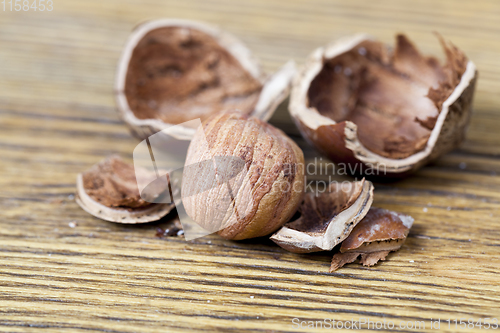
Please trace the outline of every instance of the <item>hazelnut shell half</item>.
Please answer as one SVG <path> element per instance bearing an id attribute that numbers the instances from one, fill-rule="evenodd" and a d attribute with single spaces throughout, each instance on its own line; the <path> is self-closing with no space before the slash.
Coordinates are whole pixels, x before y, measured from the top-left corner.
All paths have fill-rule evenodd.
<path id="1" fill-rule="evenodd" d="M 425 164 L 458 146 L 464 139 L 471 112 L 471 107 L 477 76 L 476 67 L 458 48 L 440 38 L 447 60 L 442 66 L 436 58 L 423 56 L 404 35 L 398 35 L 395 51 L 366 35 L 357 35 L 345 38 L 314 51 L 293 81 L 289 109 L 291 115 L 303 136 L 321 152 L 335 162 L 366 166 L 365 171 L 370 170 L 380 176 L 402 176 L 416 170 Z"/>
<path id="2" fill-rule="evenodd" d="M 75 198 L 80 207 L 90 214 L 106 221 L 129 224 L 144 223 L 159 220 L 170 212 L 173 208 L 175 204 L 156 204 L 147 202 L 141 198 L 137 185 L 136 174 L 134 170 L 134 166 L 124 162 L 119 156 L 113 155 L 95 165 L 85 172 L 81 173 L 77 175 L 77 192 Z M 138 172 L 148 173 L 145 169 Z M 163 191 L 169 191 L 166 187 Z M 160 188 L 157 192 L 163 192 Z"/>
<path id="3" fill-rule="evenodd" d="M 162 19 L 146 22 L 136 27 L 128 39 L 119 61 L 115 83 L 115 97 L 120 116 L 129 126 L 133 134 L 138 138 L 143 139 L 171 125 L 177 125 L 189 120 L 199 118 L 203 121 L 211 115 L 226 110 L 237 110 L 265 121 L 269 119 L 279 104 L 288 96 L 292 78 L 295 73 L 295 65 L 293 61 L 287 63 L 280 70 L 270 77 L 265 76 L 248 48 L 234 36 L 211 25 L 194 21 L 179 19 Z M 178 125 L 170 134 L 180 140 L 190 140 L 197 129 Z"/>
<path id="4" fill-rule="evenodd" d="M 270 238 L 279 246 L 291 252 L 298 253 L 305 253 L 331 250 L 345 239 L 368 212 L 373 201 L 373 186 L 371 182 L 364 179 L 363 180 L 350 183 L 349 189 L 344 189 L 343 184 L 332 183 L 326 192 L 319 195 L 311 192 L 305 194 L 304 200 L 299 208 L 301 215 L 297 220 L 287 223 Z"/>

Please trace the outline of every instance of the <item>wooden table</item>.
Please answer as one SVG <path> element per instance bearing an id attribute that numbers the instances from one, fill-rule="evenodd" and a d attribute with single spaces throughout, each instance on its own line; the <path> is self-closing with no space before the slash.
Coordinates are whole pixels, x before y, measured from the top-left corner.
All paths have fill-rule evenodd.
<path id="1" fill-rule="evenodd" d="M 381 1 L 193 0 L 185 1 L 53 0 L 53 12 L 0 12 L 0 331 L 18 332 L 39 331 L 163 332 L 170 331 L 296 331 L 310 320 L 364 320 L 394 322 L 398 331 L 431 331 L 431 319 L 441 319 L 441 330 L 455 332 L 454 319 L 500 318 L 500 234 L 499 230 L 500 180 L 500 1 Z M 267 240 L 233 242 L 210 236 L 186 243 L 182 238 L 159 239 L 155 235 L 156 224 L 124 226 L 101 221 L 85 213 L 74 201 L 75 175 L 110 154 L 118 152 L 129 159 L 137 142 L 117 116 L 112 93 L 116 62 L 130 30 L 138 21 L 161 17 L 181 17 L 212 22 L 242 38 L 262 61 L 264 69 L 271 72 L 291 57 L 301 64 L 311 50 L 335 38 L 357 32 L 367 32 L 389 43 L 396 32 L 406 32 L 427 53 L 441 54 L 433 31 L 437 31 L 463 49 L 477 65 L 480 75 L 475 101 L 475 110 L 466 143 L 456 150 L 402 182 L 376 184 L 375 205 L 411 214 L 417 220 L 404 247 L 373 268 L 351 264 L 331 275 L 328 271 L 331 253 L 300 255 L 288 253 Z M 272 121 L 293 135 L 296 131 L 287 118 L 284 104 Z M 400 321 L 406 327 L 424 320 L 425 329 L 398 328 Z M 317 155 L 297 136 L 309 159 Z"/>

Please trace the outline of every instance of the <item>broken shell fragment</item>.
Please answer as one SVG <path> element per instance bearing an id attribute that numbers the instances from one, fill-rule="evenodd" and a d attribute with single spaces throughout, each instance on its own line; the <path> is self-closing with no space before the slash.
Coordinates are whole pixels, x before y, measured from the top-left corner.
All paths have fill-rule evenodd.
<path id="1" fill-rule="evenodd" d="M 156 232 L 155 236 L 159 238 L 168 237 L 172 237 L 181 236 L 184 234 L 182 225 L 180 221 L 179 217 L 177 217 L 170 221 L 169 221 L 168 225 L 165 229 L 159 226 L 156 228 Z"/>
<path id="2" fill-rule="evenodd" d="M 361 263 L 366 266 L 370 266 L 374 265 L 380 260 L 384 260 L 389 252 L 398 250 L 404 243 L 414 221 L 413 217 L 379 208 L 371 208 L 368 213 L 360 223 L 355 227 L 351 233 L 342 243 L 339 253 L 334 255 L 331 263 L 330 272 L 334 271 L 346 264 L 353 262 L 361 255 Z"/>
<path id="3" fill-rule="evenodd" d="M 155 198 L 144 200 L 139 193 L 136 177 L 146 177 L 150 179 L 149 171 L 145 170 L 134 170 L 134 166 L 125 162 L 118 156 L 112 155 L 77 176 L 77 188 L 76 201 L 85 211 L 94 216 L 107 221 L 122 223 L 144 223 L 158 220 L 169 213 L 173 209 L 173 204 L 156 204 L 148 202 L 154 200 Z M 170 195 L 169 191 L 168 184 L 162 187 L 157 185 L 153 196 L 150 189 L 149 195 L 156 197 L 166 195 Z"/>
<path id="4" fill-rule="evenodd" d="M 367 213 L 373 201 L 373 186 L 371 182 L 364 179 L 363 180 L 349 183 L 331 183 L 327 191 L 319 195 L 310 192 L 306 194 L 298 212 L 302 214 L 297 220 L 287 223 L 270 238 L 277 244 L 290 252 L 303 253 L 331 250 L 345 239 Z"/>
<path id="5" fill-rule="evenodd" d="M 198 118 L 203 121 L 212 115 L 227 110 L 235 110 L 267 121 L 277 107 L 288 95 L 292 78 L 295 72 L 294 62 L 289 62 L 271 77 L 266 78 L 247 47 L 235 37 L 211 25 L 193 21 L 177 19 L 162 19 L 147 22 L 138 26 L 129 37 L 119 62 L 115 83 L 115 90 L 117 106 L 122 119 L 128 124 L 134 135 L 142 139 L 172 125 L 176 125 Z M 181 140 L 189 140 L 194 134 L 196 129 L 185 126 L 178 126 L 172 135 Z"/>
<path id="6" fill-rule="evenodd" d="M 337 163 L 362 164 L 373 174 L 395 176 L 405 175 L 458 146 L 464 139 L 471 112 L 471 107 L 477 76 L 476 67 L 458 48 L 439 37 L 446 56 L 446 62 L 443 66 L 436 58 L 423 56 L 404 35 L 398 35 L 395 51 L 365 35 L 358 35 L 315 50 L 302 70 L 294 77 L 289 108 L 291 115 L 304 137 L 321 152 Z"/>

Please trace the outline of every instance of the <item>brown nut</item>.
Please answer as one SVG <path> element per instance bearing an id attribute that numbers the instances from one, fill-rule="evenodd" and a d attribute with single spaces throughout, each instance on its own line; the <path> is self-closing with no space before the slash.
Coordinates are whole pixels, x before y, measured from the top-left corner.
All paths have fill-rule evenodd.
<path id="1" fill-rule="evenodd" d="M 445 65 L 441 65 L 435 57 L 424 57 L 404 35 L 398 35 L 395 51 L 365 35 L 357 35 L 320 48 L 313 52 L 303 69 L 294 78 L 289 108 L 292 117 L 304 137 L 321 152 L 335 162 L 364 166 L 364 174 L 369 170 L 372 174 L 394 176 L 405 175 L 458 146 L 463 141 L 471 112 L 471 105 L 477 77 L 476 67 L 458 48 L 440 38 L 447 60 Z"/>
<path id="2" fill-rule="evenodd" d="M 385 257 L 392 251 L 397 251 L 403 244 L 414 221 L 413 217 L 383 209 L 373 207 L 359 224 L 353 229 L 351 233 L 342 243 L 339 253 L 335 254 L 331 262 L 330 272 L 334 271 L 346 264 L 353 262 L 361 255 L 361 263 L 366 266 L 370 266 L 374 265 L 380 260 L 385 260 Z"/>
<path id="3" fill-rule="evenodd" d="M 286 250 L 296 253 L 305 253 L 332 250 L 336 245 L 341 243 L 368 212 L 373 200 L 373 183 L 363 180 L 350 183 L 331 183 L 327 191 L 319 195 L 310 192 L 305 195 L 304 200 L 299 208 L 301 215 L 297 220 L 288 223 L 271 237 L 273 241 Z"/>
<path id="4" fill-rule="evenodd" d="M 233 36 L 213 26 L 199 22 L 177 19 L 162 19 L 147 22 L 138 26 L 129 37 L 119 62 L 115 83 L 116 102 L 122 119 L 128 124 L 135 136 L 143 139 L 173 124 L 178 124 L 198 118 L 205 119 L 224 110 L 238 110 L 242 113 L 252 115 L 267 121 L 281 101 L 288 96 L 291 80 L 295 72 L 294 62 L 289 62 L 273 76 L 266 78 L 244 44 Z M 189 139 L 194 135 L 196 128 L 178 126 L 172 134 L 178 139 Z"/>
<path id="5" fill-rule="evenodd" d="M 198 130 L 189 146 L 182 181 L 182 202 L 189 217 L 204 229 L 214 232 L 227 239 L 238 240 L 268 235 L 280 227 L 292 217 L 303 197 L 304 185 L 304 157 L 300 148 L 280 130 L 256 118 L 234 112 L 215 115 L 206 120 Z M 222 157 L 233 157 L 241 162 L 239 170 L 229 170 L 232 176 L 223 175 L 221 169 L 229 169 L 225 166 L 215 165 L 215 177 L 208 168 L 201 164 L 207 161 L 216 161 Z M 222 178 L 228 178 L 227 182 L 221 181 Z"/>
<path id="6" fill-rule="evenodd" d="M 107 221 L 122 223 L 144 223 L 158 220 L 169 213 L 173 209 L 173 204 L 154 204 L 146 201 L 141 198 L 137 185 L 136 175 L 139 177 L 153 178 L 146 169 L 134 171 L 134 166 L 125 162 L 118 155 L 112 155 L 77 176 L 77 193 L 75 197 L 76 201 L 82 209 L 94 216 Z M 156 196 L 169 195 L 168 183 L 163 187 L 155 188 Z M 153 197 L 148 201 L 153 201 Z"/>

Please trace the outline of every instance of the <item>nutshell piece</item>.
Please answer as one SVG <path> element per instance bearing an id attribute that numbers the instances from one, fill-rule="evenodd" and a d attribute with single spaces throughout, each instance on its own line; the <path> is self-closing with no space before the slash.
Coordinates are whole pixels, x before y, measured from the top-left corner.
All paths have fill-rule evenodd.
<path id="1" fill-rule="evenodd" d="M 254 117 L 235 112 L 216 114 L 205 121 L 192 140 L 188 150 L 182 181 L 182 201 L 187 215 L 200 226 L 211 232 L 216 232 L 224 238 L 238 240 L 268 235 L 278 229 L 292 217 L 303 197 L 304 187 L 304 157 L 300 148 L 280 130 L 265 122 Z M 220 163 L 222 157 L 234 157 L 235 161 L 228 164 Z M 205 161 L 211 161 L 215 165 L 212 170 Z"/>
<path id="2" fill-rule="evenodd" d="M 439 38 L 446 56 L 446 64 L 441 64 L 435 57 L 423 56 L 404 35 L 398 35 L 395 50 L 365 35 L 357 35 L 320 48 L 313 52 L 302 70 L 294 78 L 289 108 L 292 117 L 304 137 L 321 152 L 335 162 L 365 165 L 373 174 L 394 176 L 405 175 L 458 146 L 464 139 L 471 112 L 471 107 L 477 76 L 476 67 L 456 46 Z"/>
<path id="3" fill-rule="evenodd" d="M 373 207 L 359 224 L 355 227 L 351 233 L 342 243 L 339 253 L 334 255 L 331 263 L 330 272 L 334 271 L 346 264 L 353 262 L 361 255 L 361 263 L 366 266 L 373 266 L 380 260 L 385 260 L 389 252 L 398 250 L 403 244 L 410 230 L 414 221 L 413 217 L 383 209 Z"/>
<path id="4" fill-rule="evenodd" d="M 129 37 L 119 62 L 115 84 L 116 103 L 121 116 L 137 137 L 143 139 L 165 128 L 198 118 L 203 121 L 209 117 L 222 111 L 237 110 L 243 114 L 252 115 L 267 121 L 279 104 L 289 93 L 290 83 L 295 71 L 294 62 L 289 62 L 271 77 L 267 77 L 262 73 L 258 64 L 244 44 L 233 36 L 213 26 L 199 22 L 177 19 L 162 19 L 144 23 L 138 26 Z M 172 134 L 178 139 L 191 139 L 197 129 L 179 125 Z"/>
<path id="5" fill-rule="evenodd" d="M 112 155 L 89 169 L 77 176 L 77 187 L 76 202 L 87 212 L 94 216 L 107 221 L 122 223 L 144 223 L 158 220 L 169 213 L 173 209 L 173 204 L 154 204 L 147 201 L 153 201 L 157 198 L 164 195 L 170 195 L 167 182 L 162 186 L 158 182 L 154 191 L 150 189 L 149 194 L 152 197 L 145 201 L 139 194 L 134 166 L 125 162 L 118 156 Z M 137 176 L 151 178 L 149 171 L 140 169 L 137 173 Z"/>
<path id="6" fill-rule="evenodd" d="M 182 236 L 184 233 L 182 225 L 178 217 L 177 216 L 174 220 L 170 221 L 169 222 L 168 226 L 164 229 L 161 227 L 157 227 L 155 236 L 159 238 L 169 237 L 173 237 Z"/>
<path id="7" fill-rule="evenodd" d="M 345 239 L 368 212 L 373 200 L 373 186 L 371 182 L 364 179 L 357 182 L 331 183 L 327 192 L 317 195 L 311 192 L 306 194 L 299 209 L 301 216 L 296 220 L 286 224 L 270 238 L 283 248 L 291 252 L 302 253 L 331 250 Z"/>

